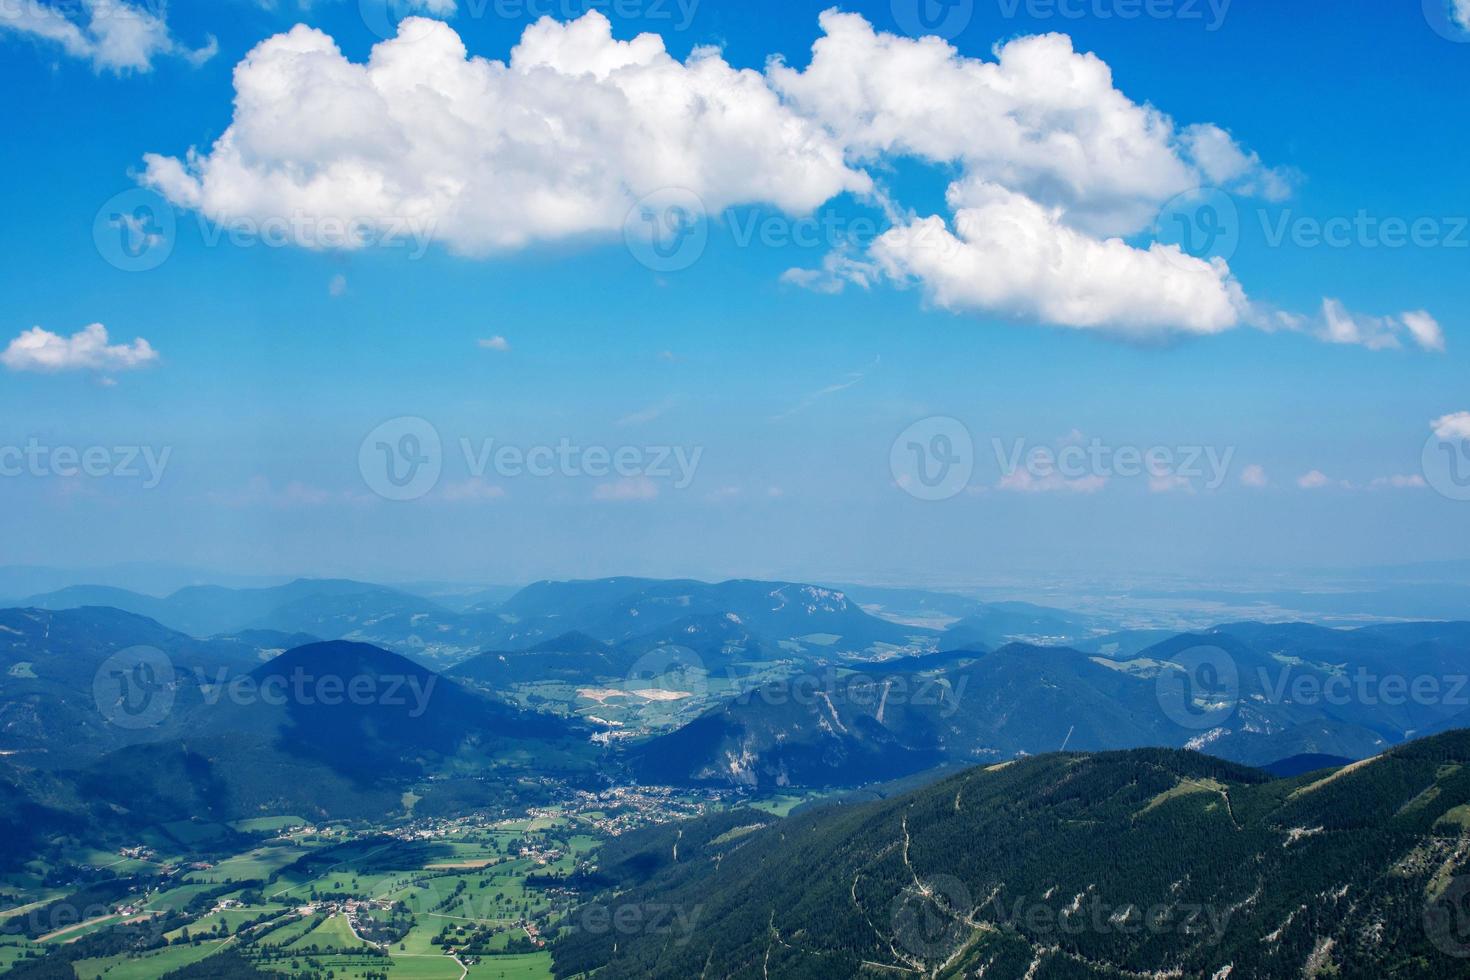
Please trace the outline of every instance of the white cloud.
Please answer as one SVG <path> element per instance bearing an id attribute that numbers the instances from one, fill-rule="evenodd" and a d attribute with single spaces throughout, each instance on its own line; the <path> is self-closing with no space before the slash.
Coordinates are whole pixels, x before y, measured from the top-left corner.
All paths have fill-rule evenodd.
<path id="1" fill-rule="evenodd" d="M 956 208 L 953 232 L 936 216 L 885 232 L 872 246 L 873 257 L 895 278 L 919 280 L 933 303 L 954 311 L 985 310 L 1071 327 L 1140 336 L 1177 331 L 1210 335 L 1237 325 L 1245 297 L 1223 262 L 1211 263 L 1185 255 L 1174 246 L 1157 244 L 1143 251 L 1116 239 L 1099 240 L 1065 225 L 1057 211 L 992 183 L 969 183 L 952 186 L 949 200 Z"/>
<path id="2" fill-rule="evenodd" d="M 1046 204 L 1063 206 L 1076 226 L 1098 234 L 1129 234 L 1149 225 L 1163 202 L 1209 178 L 1190 157 L 1195 148 L 1208 143 L 1212 164 L 1230 144 L 1238 161 L 1231 180 L 1253 178 L 1251 158 L 1218 129 L 1181 135 L 1170 118 L 1150 106 L 1134 102 L 1114 87 L 1110 66 L 1094 55 L 1075 52 L 1071 39 L 1062 34 L 1022 37 L 997 47 L 994 62 L 960 56 L 953 47 L 934 37 L 917 40 L 876 32 L 862 16 L 828 10 L 818 18 L 825 35 L 814 44 L 810 66 L 799 72 L 776 60 L 768 71 L 773 84 L 805 114 L 829 127 L 856 160 L 910 155 L 931 162 L 958 163 L 971 178 L 999 183 Z"/>
<path id="3" fill-rule="evenodd" d="M 1241 483 L 1245 486 L 1258 489 L 1269 485 L 1269 480 L 1264 467 L 1258 464 L 1250 464 L 1243 469 L 1241 475 Z"/>
<path id="4" fill-rule="evenodd" d="M 596 11 L 564 24 L 546 16 L 528 27 L 506 61 L 469 56 L 461 37 L 445 22 L 410 16 L 360 64 L 346 58 L 329 35 L 302 25 L 259 43 L 236 68 L 234 119 L 212 147 L 179 157 L 147 153 L 143 181 L 174 202 L 222 223 L 286 218 L 303 248 L 413 238 L 475 255 L 584 236 L 608 237 L 622 229 L 635 203 L 653 192 L 679 188 L 696 195 L 711 216 L 737 205 L 765 203 L 799 216 L 847 193 L 877 207 L 890 227 L 867 251 L 839 243 L 818 269 L 788 269 L 782 281 L 826 293 L 888 280 L 920 284 L 931 301 L 952 311 L 1005 316 L 1137 338 L 1217 333 L 1243 325 L 1307 328 L 1308 318 L 1265 312 L 1250 300 L 1224 261 L 1194 259 L 1173 246 L 1124 241 L 1146 230 L 1169 199 L 1207 185 L 1278 201 L 1292 181 L 1212 122 L 1186 125 L 1116 89 L 1110 66 L 1060 34 L 1020 37 L 995 47 L 993 60 L 965 57 L 938 38 L 912 39 L 878 32 L 861 16 L 828 10 L 807 67 L 795 69 L 776 56 L 760 71 L 732 68 L 715 48 L 698 47 L 681 63 L 654 33 L 617 41 L 606 17 Z M 1336 305 L 1316 334 L 1330 340 L 1386 347 L 1403 335 L 1427 350 L 1443 349 L 1443 332 L 1426 312 L 1375 320 L 1350 316 Z M 904 157 L 956 171 L 945 216 L 908 212 L 873 178 Z M 428 13 L 452 13 L 449 0 L 417 0 Z M 359 229 L 344 236 L 324 233 L 327 226 Z"/>
<path id="5" fill-rule="evenodd" d="M 76 370 L 113 371 L 130 370 L 148 366 L 158 361 L 158 354 L 146 339 L 137 338 L 130 344 L 111 345 L 106 327 L 97 322 L 66 338 L 36 326 L 12 340 L 0 357 L 0 363 L 12 371 L 58 372 Z"/>
<path id="6" fill-rule="evenodd" d="M 458 503 L 495 501 L 507 497 L 507 491 L 502 487 L 477 478 L 473 478 L 445 485 L 439 493 L 445 501 Z"/>
<path id="7" fill-rule="evenodd" d="M 657 419 L 673 408 L 675 403 L 673 399 L 666 399 L 660 402 L 648 405 L 627 414 L 615 421 L 614 425 L 621 428 L 646 424 Z"/>
<path id="8" fill-rule="evenodd" d="M 211 491 L 205 495 L 212 504 L 233 509 L 244 509 L 258 507 L 285 509 L 321 506 L 332 502 L 338 496 L 329 491 L 297 481 L 292 481 L 277 489 L 269 478 L 262 476 L 254 476 L 243 487 L 235 490 Z"/>
<path id="9" fill-rule="evenodd" d="M 1266 167 L 1256 153 L 1244 149 L 1224 130 L 1212 124 L 1198 124 L 1187 127 L 1182 134 L 1181 141 L 1208 184 L 1233 187 L 1242 193 L 1272 201 L 1283 201 L 1292 192 L 1292 176 L 1282 171 Z"/>
<path id="10" fill-rule="evenodd" d="M 1445 351 L 1445 341 L 1442 329 L 1436 320 L 1427 311 L 1411 311 L 1401 315 L 1400 320 L 1418 345 L 1425 350 L 1440 352 Z"/>
<path id="11" fill-rule="evenodd" d="M 1445 415 L 1431 422 L 1431 427 L 1438 438 L 1445 441 L 1464 440 L 1470 440 L 1470 411 L 1463 411 Z"/>
<path id="12" fill-rule="evenodd" d="M 345 275 L 338 274 L 333 276 L 328 285 L 328 290 L 330 295 L 335 298 L 343 296 L 347 292 L 348 286 L 348 281 Z"/>
<path id="13" fill-rule="evenodd" d="M 617 42 L 605 16 L 594 11 L 568 24 L 545 18 L 527 28 L 508 63 L 468 57 L 462 39 L 445 23 L 415 18 L 402 22 L 398 38 L 376 45 L 366 65 L 353 63 L 322 32 L 301 26 L 260 43 L 236 69 L 235 120 L 210 150 L 184 159 L 148 154 L 144 181 L 172 200 L 219 221 L 287 215 L 368 225 L 383 235 L 425 229 L 457 251 L 479 254 L 545 240 L 619 231 L 636 199 L 661 188 L 686 187 L 715 214 L 736 203 L 768 202 L 790 212 L 807 212 L 844 191 L 866 191 L 871 180 L 845 164 L 840 146 L 783 104 L 758 72 L 731 68 L 713 49 L 698 48 L 683 64 L 668 55 L 657 34 Z"/>
<path id="14" fill-rule="evenodd" d="M 498 352 L 509 352 L 511 348 L 507 339 L 504 336 L 496 335 L 489 338 L 480 339 L 477 343 L 480 348 Z"/>
<path id="15" fill-rule="evenodd" d="M 1455 22 L 1465 30 L 1470 31 L 1470 0 L 1452 0 L 1452 16 Z"/>
<path id="16" fill-rule="evenodd" d="M 1149 490 L 1153 493 L 1164 493 L 1179 492 L 1194 493 L 1195 489 L 1190 479 L 1182 475 L 1170 473 L 1160 473 L 1162 474 L 1151 475 L 1149 481 Z"/>
<path id="17" fill-rule="evenodd" d="M 1411 475 L 1396 475 L 1385 477 L 1375 478 L 1369 485 L 1371 489 L 1421 489 L 1427 487 L 1427 483 L 1421 475 L 1415 474 Z"/>
<path id="18" fill-rule="evenodd" d="M 1035 475 L 1028 469 L 1021 467 L 1002 477 L 996 485 L 997 490 L 1025 493 L 1041 493 L 1062 492 L 1088 494 L 1099 492 L 1107 486 L 1108 480 L 1105 476 L 1095 475 L 1069 479 L 1058 473 L 1050 472 L 1040 476 Z"/>
<path id="19" fill-rule="evenodd" d="M 646 501 L 654 499 L 659 495 L 658 485 L 651 479 L 642 476 L 625 478 L 598 484 L 593 491 L 594 500 L 623 502 L 634 501 Z"/>
<path id="20" fill-rule="evenodd" d="M 770 422 L 779 422 L 805 411 L 823 399 L 851 388 L 862 382 L 866 377 L 866 372 L 850 372 L 843 381 L 829 384 L 809 394 L 791 408 L 775 415 L 770 418 Z"/>
<path id="21" fill-rule="evenodd" d="M 882 270 L 872 261 L 855 257 L 848 250 L 839 248 L 825 255 L 821 269 L 792 268 L 785 271 L 780 278 L 783 283 L 818 292 L 832 294 L 840 293 L 849 284 L 868 289 L 882 279 Z"/>
<path id="22" fill-rule="evenodd" d="M 166 55 L 179 56 L 197 65 L 209 60 L 219 50 L 215 39 L 211 36 L 202 48 L 192 50 L 182 45 L 173 37 L 162 14 L 125 0 L 81 0 L 80 5 L 69 5 L 86 18 L 74 20 L 61 8 L 36 0 L 0 3 L 0 31 L 9 30 L 58 45 L 70 56 L 91 61 L 95 70 L 118 73 L 151 71 L 155 58 Z"/>
<path id="23" fill-rule="evenodd" d="M 1332 343 L 1361 345 L 1373 350 L 1396 349 L 1402 347 L 1402 340 L 1405 336 L 1422 349 L 1435 352 L 1444 352 L 1445 341 L 1441 327 L 1434 318 L 1424 311 L 1411 311 L 1398 316 L 1376 317 L 1354 314 L 1346 309 L 1340 301 L 1328 298 L 1323 303 L 1320 337 Z"/>
<path id="24" fill-rule="evenodd" d="M 1297 483 L 1300 488 L 1305 489 L 1320 489 L 1328 486 L 1332 483 L 1331 479 L 1319 470 L 1313 470 L 1298 478 Z"/>

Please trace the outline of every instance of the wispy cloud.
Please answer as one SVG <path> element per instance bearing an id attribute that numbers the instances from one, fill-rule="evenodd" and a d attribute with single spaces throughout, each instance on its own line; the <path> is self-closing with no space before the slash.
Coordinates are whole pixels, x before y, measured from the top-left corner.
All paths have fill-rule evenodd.
<path id="1" fill-rule="evenodd" d="M 1413 474 L 1409 475 L 1397 475 L 1376 478 L 1370 482 L 1369 489 L 1420 489 L 1427 488 L 1427 483 L 1421 475 Z"/>
<path id="2" fill-rule="evenodd" d="M 88 0 L 56 7 L 36 0 L 0 4 L 0 32 L 8 30 L 58 46 L 70 56 L 90 61 L 95 70 L 120 74 L 133 71 L 149 72 L 159 56 L 177 56 L 197 66 L 217 54 L 218 44 L 211 35 L 200 48 L 191 49 L 183 45 L 173 36 L 162 14 L 124 0 Z"/>
<path id="3" fill-rule="evenodd" d="M 489 502 L 503 499 L 509 496 L 504 488 L 481 479 L 467 479 L 467 480 L 446 484 L 440 492 L 441 498 L 447 502 L 458 503 Z"/>
<path id="4" fill-rule="evenodd" d="M 630 427 L 646 424 L 659 418 L 672 408 L 676 402 L 671 398 L 649 405 L 629 413 L 615 421 L 615 427 Z"/>
<path id="5" fill-rule="evenodd" d="M 646 477 L 632 477 L 598 484 L 593 491 L 593 499 L 600 501 L 623 502 L 649 501 L 659 497 L 659 488 L 656 482 Z"/>
<path id="6" fill-rule="evenodd" d="M 341 499 L 341 495 L 298 481 L 291 481 L 278 489 L 266 476 L 255 476 L 243 487 L 232 490 L 212 491 L 205 495 L 212 504 L 233 509 L 244 509 L 256 507 L 287 509 L 322 506 Z"/>
<path id="7" fill-rule="evenodd" d="M 1424 311 L 1410 311 L 1397 316 L 1377 317 L 1354 314 L 1336 299 L 1325 299 L 1323 305 L 1319 336 L 1330 343 L 1360 345 L 1376 351 L 1402 348 L 1404 338 L 1426 351 L 1443 352 L 1446 346 L 1442 328 L 1433 316 Z"/>
<path id="8" fill-rule="evenodd" d="M 775 415 L 770 418 L 771 423 L 784 420 L 801 413 L 809 409 L 821 400 L 851 388 L 862 382 L 867 376 L 867 372 L 850 372 L 842 381 L 827 385 L 807 395 L 791 408 Z"/>
<path id="9" fill-rule="evenodd" d="M 1069 479 L 1055 472 L 1039 476 L 1024 468 L 1018 468 L 1000 479 L 996 485 L 996 490 L 1024 493 L 1063 493 L 1092 494 L 1103 490 L 1109 482 L 1107 476 L 1093 475 Z"/>

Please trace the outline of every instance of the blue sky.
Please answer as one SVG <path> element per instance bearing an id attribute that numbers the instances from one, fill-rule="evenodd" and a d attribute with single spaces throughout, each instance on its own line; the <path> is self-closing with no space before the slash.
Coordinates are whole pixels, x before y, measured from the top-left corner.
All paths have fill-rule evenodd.
<path id="1" fill-rule="evenodd" d="M 1148 271 L 1117 324 L 1059 326 L 1047 284 L 997 303 L 944 296 L 936 275 L 876 275 L 867 234 L 845 254 L 827 234 L 806 246 L 782 242 L 804 210 L 743 193 L 743 172 L 706 185 L 708 246 L 687 269 L 647 269 L 616 227 L 552 236 L 539 216 L 530 245 L 466 247 L 528 193 L 525 184 L 479 202 L 485 221 L 437 232 L 432 243 L 350 249 L 230 244 L 179 192 L 165 261 L 146 272 L 116 268 L 94 241 L 95 219 L 115 196 L 151 182 L 145 156 L 206 152 L 233 121 L 234 68 L 258 44 L 302 22 L 326 32 L 355 64 L 378 42 L 357 2 L 170 4 L 166 39 L 147 51 L 148 70 L 112 67 L 95 51 L 0 27 L 6 190 L 0 271 L 0 347 L 37 326 L 61 339 L 101 322 L 113 347 L 144 338 L 155 356 L 67 348 L 65 370 L 16 352 L 0 375 L 0 445 L 103 448 L 113 470 L 131 446 L 168 460 L 155 487 L 146 475 L 62 476 L 66 459 L 0 479 L 6 562 L 75 565 L 164 559 L 252 572 L 497 580 L 618 573 L 962 580 L 1015 567 L 1153 571 L 1202 575 L 1237 567 L 1290 568 L 1462 558 L 1470 545 L 1470 507 L 1421 462 L 1434 422 L 1457 440 L 1456 414 L 1470 410 L 1470 239 L 1466 160 L 1470 46 L 1413 4 L 1232 2 L 1217 20 L 1208 3 L 1161 6 L 1176 16 L 1121 18 L 1126 3 L 1072 4 L 1081 16 L 1049 15 L 1052 5 L 977 0 L 954 42 L 960 56 L 994 62 L 997 43 L 1058 30 L 1110 67 L 1117 91 L 1185 126 L 1214 123 L 1256 162 L 1226 183 L 1240 218 L 1228 272 L 1252 303 L 1228 329 L 1174 327 Z M 883 196 L 817 191 L 815 213 L 827 226 L 877 232 L 914 217 L 955 218 L 945 190 L 972 174 L 1064 209 L 1062 234 L 1099 242 L 1116 234 L 1144 255 L 1154 224 L 1083 219 L 1098 198 L 1068 191 L 1052 202 L 1036 163 L 936 161 L 900 151 L 860 156 L 851 143 L 835 170 L 871 177 Z M 685 30 L 676 5 L 630 2 L 603 8 L 617 40 L 658 32 L 675 60 L 711 44 L 731 67 L 760 70 L 777 53 L 800 73 L 820 36 L 819 4 L 698 3 Z M 1229 462 L 1220 473 L 1122 475 L 1112 468 L 1006 478 L 995 447 L 1170 448 L 1175 469 L 1197 448 Z M 385 501 L 362 443 L 381 422 L 424 418 L 441 439 L 438 480 L 415 500 Z M 631 473 L 473 474 L 462 447 L 490 440 L 524 450 L 562 445 L 636 450 Z M 914 494 L 894 439 L 919 423 L 921 452 L 935 451 L 936 418 L 959 420 L 973 446 L 973 473 L 938 501 Z M 504 61 L 530 22 L 522 7 L 462 1 L 448 22 L 471 55 Z M 1343 247 L 1305 243 L 1315 223 L 1358 217 L 1421 223 L 1421 243 L 1387 248 L 1378 231 L 1351 230 Z M 806 289 L 787 270 L 817 268 L 834 252 L 861 262 L 867 282 Z M 879 32 L 901 32 L 900 3 L 843 4 Z M 1325 298 L 1338 300 L 1360 343 L 1326 343 Z M 687 482 L 654 466 L 666 447 L 698 461 Z M 1422 344 L 1405 314 L 1430 314 L 1439 334 Z M 938 98 L 934 80 L 914 73 L 907 99 Z M 358 150 L 379 131 L 368 121 L 342 138 Z M 799 193 L 780 171 L 772 194 Z M 969 297 L 964 268 L 949 285 Z M 541 4 L 564 21 L 578 9 Z M 85 21 L 78 3 L 58 15 Z"/>

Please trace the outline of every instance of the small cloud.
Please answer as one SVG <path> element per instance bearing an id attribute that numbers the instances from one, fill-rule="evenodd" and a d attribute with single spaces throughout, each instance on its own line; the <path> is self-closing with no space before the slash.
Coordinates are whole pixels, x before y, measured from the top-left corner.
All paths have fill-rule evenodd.
<path id="1" fill-rule="evenodd" d="M 292 481 L 279 489 L 275 488 L 271 480 L 263 476 L 254 476 L 244 487 L 237 490 L 209 492 L 206 496 L 209 501 L 217 505 L 234 509 L 241 509 L 261 506 L 282 509 L 319 506 L 330 502 L 337 496 L 329 491 L 307 485 L 299 481 Z"/>
<path id="2" fill-rule="evenodd" d="M 647 477 L 630 477 L 614 481 L 598 484 L 593 490 L 593 499 L 601 501 L 615 501 L 619 502 L 636 501 L 646 501 L 654 499 L 659 495 L 658 485 Z"/>
<path id="3" fill-rule="evenodd" d="M 1319 489 L 1328 486 L 1332 483 L 1331 479 L 1319 470 L 1313 470 L 1298 478 L 1297 485 L 1303 489 Z"/>
<path id="4" fill-rule="evenodd" d="M 491 337 L 478 340 L 478 346 L 482 349 L 500 352 L 509 352 L 511 347 L 508 341 L 504 336 L 498 335 Z"/>
<path id="5" fill-rule="evenodd" d="M 119 371 L 143 368 L 157 362 L 158 354 L 146 339 L 137 338 L 130 344 L 110 345 L 107 329 L 101 323 L 95 323 L 66 338 L 36 326 L 15 338 L 0 356 L 0 362 L 13 371 L 59 372 L 76 370 Z"/>
<path id="6" fill-rule="evenodd" d="M 1098 475 L 1069 479 L 1053 472 L 1039 477 L 1024 468 L 1019 468 L 1001 479 L 996 486 L 998 490 L 1023 493 L 1049 493 L 1060 492 L 1086 494 L 1098 493 L 1108 485 L 1108 478 Z"/>
<path id="7" fill-rule="evenodd" d="M 1430 314 L 1424 311 L 1409 311 L 1398 316 L 1374 317 L 1355 314 L 1347 310 L 1341 302 L 1330 298 L 1323 301 L 1320 338 L 1332 343 L 1358 345 L 1374 350 L 1398 349 L 1403 346 L 1401 338 L 1405 335 L 1424 351 L 1443 352 L 1446 346 L 1442 328 Z"/>
<path id="8" fill-rule="evenodd" d="M 1470 412 L 1463 411 L 1445 415 L 1431 422 L 1431 427 L 1438 438 L 1445 441 L 1470 440 Z"/>
<path id="9" fill-rule="evenodd" d="M 1437 321 L 1427 311 L 1413 311 L 1402 314 L 1401 319 L 1404 325 L 1419 346 L 1423 349 L 1436 352 L 1444 352 L 1446 348 L 1443 332 Z"/>
<path id="10" fill-rule="evenodd" d="M 1263 467 L 1258 464 L 1250 464 L 1244 468 L 1241 474 L 1241 482 L 1244 486 L 1257 489 L 1264 488 L 1269 485 L 1269 479 Z"/>
<path id="11" fill-rule="evenodd" d="M 717 503 L 737 499 L 743 495 L 743 488 L 732 485 L 719 488 L 707 494 L 705 500 Z"/>
<path id="12" fill-rule="evenodd" d="M 828 385 L 808 395 L 790 409 L 771 417 L 770 421 L 775 422 L 782 421 L 808 409 L 822 399 L 851 388 L 864 380 L 867 374 L 863 372 L 851 372 L 844 381 Z"/>
<path id="13" fill-rule="evenodd" d="M 655 420 L 673 407 L 674 403 L 672 399 L 667 399 L 659 403 L 648 406 L 630 413 L 615 421 L 615 427 L 627 427 L 641 425 Z"/>
<path id="14" fill-rule="evenodd" d="M 1417 475 L 1397 475 L 1376 478 L 1369 483 L 1370 489 L 1417 489 L 1426 488 L 1427 484 L 1423 477 Z"/>
<path id="15" fill-rule="evenodd" d="M 348 284 L 346 276 L 342 274 L 336 274 L 330 281 L 328 287 L 329 294 L 334 298 L 343 296 L 347 292 Z"/>
<path id="16" fill-rule="evenodd" d="M 1149 490 L 1153 493 L 1162 493 L 1181 492 L 1192 493 L 1196 490 L 1189 478 L 1177 474 L 1166 473 L 1151 476 L 1149 480 Z"/>
<path id="17" fill-rule="evenodd" d="M 458 503 L 465 502 L 483 502 L 504 499 L 508 494 L 504 488 L 481 479 L 468 479 L 463 481 L 447 484 L 439 494 L 445 501 Z"/>
<path id="18" fill-rule="evenodd" d="M 828 254 L 824 259 L 820 269 L 794 267 L 785 271 L 779 279 L 782 283 L 815 292 L 832 295 L 841 293 L 850 283 L 866 290 L 882 279 L 882 271 L 876 263 L 854 258 L 841 249 Z"/>
<path id="19" fill-rule="evenodd" d="M 658 353 L 658 358 L 662 361 L 669 363 L 675 363 L 682 359 L 671 350 L 665 350 Z"/>

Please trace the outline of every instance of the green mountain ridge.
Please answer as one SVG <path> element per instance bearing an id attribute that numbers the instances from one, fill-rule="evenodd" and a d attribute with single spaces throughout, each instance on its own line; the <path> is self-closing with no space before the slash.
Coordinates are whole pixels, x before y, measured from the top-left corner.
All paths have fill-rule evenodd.
<path id="1" fill-rule="evenodd" d="M 988 980 L 1119 977 L 1446 977 L 1470 975 L 1470 937 L 1459 928 L 1470 877 L 1470 731 L 1412 743 L 1347 768 L 1284 779 L 1191 752 L 1153 749 L 1091 755 L 1055 754 L 973 769 L 897 798 L 859 805 L 819 807 L 782 820 L 738 814 L 640 832 L 604 853 L 598 871 L 610 884 L 593 902 L 630 922 L 656 908 L 681 925 L 657 931 L 580 928 L 556 947 L 557 975 L 620 978 L 721 978 L 984 977 Z"/>

